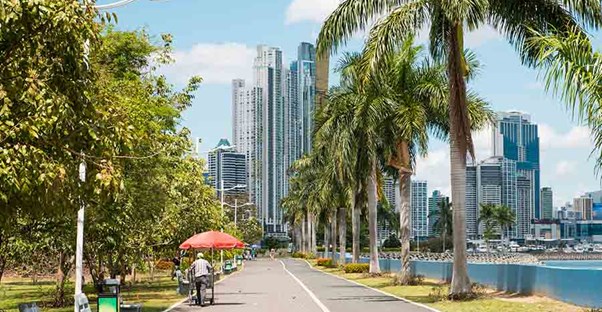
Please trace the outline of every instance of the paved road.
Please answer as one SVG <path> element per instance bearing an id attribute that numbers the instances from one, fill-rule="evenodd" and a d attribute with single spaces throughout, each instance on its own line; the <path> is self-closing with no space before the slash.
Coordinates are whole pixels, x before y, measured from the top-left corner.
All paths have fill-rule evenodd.
<path id="1" fill-rule="evenodd" d="M 242 272 L 228 278 L 216 286 L 216 305 L 201 308 L 194 306 L 189 306 L 185 303 L 175 308 L 172 312 L 206 311 L 227 312 L 247 311 L 252 312 L 345 312 L 388 311 L 403 312 L 428 312 L 428 309 L 413 305 L 370 289 L 310 268 L 306 262 L 292 259 L 286 259 L 282 261 L 259 260 L 246 263 L 245 268 Z"/>

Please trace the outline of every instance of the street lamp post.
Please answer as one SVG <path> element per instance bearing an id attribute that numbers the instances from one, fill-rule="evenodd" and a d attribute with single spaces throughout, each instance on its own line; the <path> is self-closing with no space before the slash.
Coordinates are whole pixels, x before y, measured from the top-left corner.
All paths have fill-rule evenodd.
<path id="1" fill-rule="evenodd" d="M 233 187 L 226 189 L 224 187 L 224 180 L 220 178 L 220 187 L 218 190 L 220 193 L 220 201 L 222 220 L 224 216 L 224 207 L 225 203 L 224 198 L 224 193 L 227 191 L 233 190 L 239 188 L 243 188 L 247 186 L 245 185 L 236 185 Z M 221 250 L 220 253 L 220 260 L 222 268 L 223 270 L 223 263 L 224 265 L 223 258 L 223 250 Z M 222 225 L 221 232 L 223 232 L 223 227 Z"/>
<path id="2" fill-rule="evenodd" d="M 223 205 L 230 206 L 228 207 L 234 208 L 234 223 L 236 227 L 237 225 L 237 209 L 246 206 L 254 205 L 254 203 L 250 202 L 240 205 L 237 204 L 237 199 L 235 199 L 235 205 L 230 205 L 224 202 Z"/>

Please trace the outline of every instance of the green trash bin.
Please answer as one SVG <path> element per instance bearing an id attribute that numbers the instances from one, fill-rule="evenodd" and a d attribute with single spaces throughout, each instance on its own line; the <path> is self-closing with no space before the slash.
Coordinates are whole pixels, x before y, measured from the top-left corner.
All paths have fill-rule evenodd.
<path id="1" fill-rule="evenodd" d="M 236 260 L 237 266 L 241 266 L 243 261 L 243 257 L 239 255 L 237 257 L 236 255 Z"/>

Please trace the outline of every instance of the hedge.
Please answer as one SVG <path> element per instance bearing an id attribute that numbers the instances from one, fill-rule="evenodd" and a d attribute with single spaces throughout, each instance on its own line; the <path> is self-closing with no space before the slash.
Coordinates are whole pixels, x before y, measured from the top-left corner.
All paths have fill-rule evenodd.
<path id="1" fill-rule="evenodd" d="M 365 263 L 352 263 L 344 265 L 343 269 L 345 273 L 368 273 L 369 271 L 369 264 Z"/>

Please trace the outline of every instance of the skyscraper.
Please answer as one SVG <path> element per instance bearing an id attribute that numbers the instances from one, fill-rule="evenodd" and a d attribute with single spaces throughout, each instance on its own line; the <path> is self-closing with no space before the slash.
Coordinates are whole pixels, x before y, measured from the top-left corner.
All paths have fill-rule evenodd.
<path id="1" fill-rule="evenodd" d="M 261 138 L 262 120 L 260 115 L 262 106 L 262 91 L 260 87 L 252 86 L 246 86 L 246 82 L 241 79 L 236 79 L 232 81 L 233 121 L 233 141 L 235 150 L 246 155 L 247 165 L 247 180 L 249 200 L 254 203 L 258 203 L 261 196 L 261 167 L 260 163 L 261 157 Z"/>
<path id="2" fill-rule="evenodd" d="M 315 103 L 316 84 L 316 51 L 314 45 L 303 41 L 298 48 L 298 58 L 297 62 L 298 78 L 298 108 L 300 109 L 301 133 L 301 154 L 309 153 L 311 150 L 312 140 L 311 142 L 313 127 L 313 115 Z"/>
<path id="3" fill-rule="evenodd" d="M 440 234 L 434 229 L 434 225 L 439 218 L 438 212 L 440 211 L 439 204 L 448 197 L 443 195 L 440 191 L 434 190 L 431 197 L 428 198 L 428 236 L 434 236 Z"/>
<path id="4" fill-rule="evenodd" d="M 297 58 L 289 67 L 283 67 L 282 51 L 278 48 L 259 45 L 253 68 L 253 81 L 251 85 L 243 80 L 235 79 L 232 83 L 233 109 L 233 135 L 235 144 L 239 150 L 247 155 L 248 162 L 251 199 L 258 207 L 258 216 L 264 226 L 265 233 L 272 235 L 285 235 L 287 230 L 280 205 L 281 199 L 288 194 L 288 180 L 287 171 L 292 164 L 304 154 L 311 150 L 311 136 L 313 129 L 313 116 L 315 96 L 315 47 L 308 43 L 300 43 Z"/>
<path id="5" fill-rule="evenodd" d="M 554 218 L 553 213 L 553 192 L 551 188 L 552 187 L 543 187 L 542 186 L 540 195 L 541 209 L 541 213 L 542 219 L 552 219 Z"/>
<path id="6" fill-rule="evenodd" d="M 411 236 L 415 239 L 421 239 L 428 236 L 428 210 L 427 181 L 412 181 L 411 186 Z"/>
<path id="7" fill-rule="evenodd" d="M 208 156 L 208 165 L 209 181 L 217 190 L 221 189 L 221 183 L 223 180 L 223 187 L 226 189 L 241 185 L 247 185 L 247 178 L 246 155 L 243 153 L 237 153 L 226 139 L 221 139 L 215 149 L 210 152 Z M 244 192 L 246 188 L 237 188 L 231 192 Z M 218 191 L 218 196 L 220 196 L 220 191 Z"/>
<path id="8" fill-rule="evenodd" d="M 538 128 L 536 124 L 531 123 L 529 115 L 518 112 L 503 112 L 498 114 L 498 119 L 492 132 L 493 138 L 493 156 L 502 156 L 516 162 L 517 175 L 523 176 L 531 182 L 531 194 L 526 198 L 531 199 L 527 206 L 522 207 L 527 210 L 518 214 L 530 215 L 531 218 L 540 219 L 542 215 L 540 207 L 540 158 Z"/>
<path id="9" fill-rule="evenodd" d="M 466 205 L 467 235 L 472 238 L 475 238 L 483 232 L 478 222 L 480 208 L 481 204 L 505 205 L 512 209 L 517 215 L 517 221 L 518 223 L 517 200 L 517 176 L 516 163 L 512 160 L 501 157 L 491 157 L 475 165 L 468 165 L 466 175 L 467 175 L 466 186 Z M 520 232 L 515 226 L 510 234 L 510 238 L 523 238 L 528 232 Z"/>

